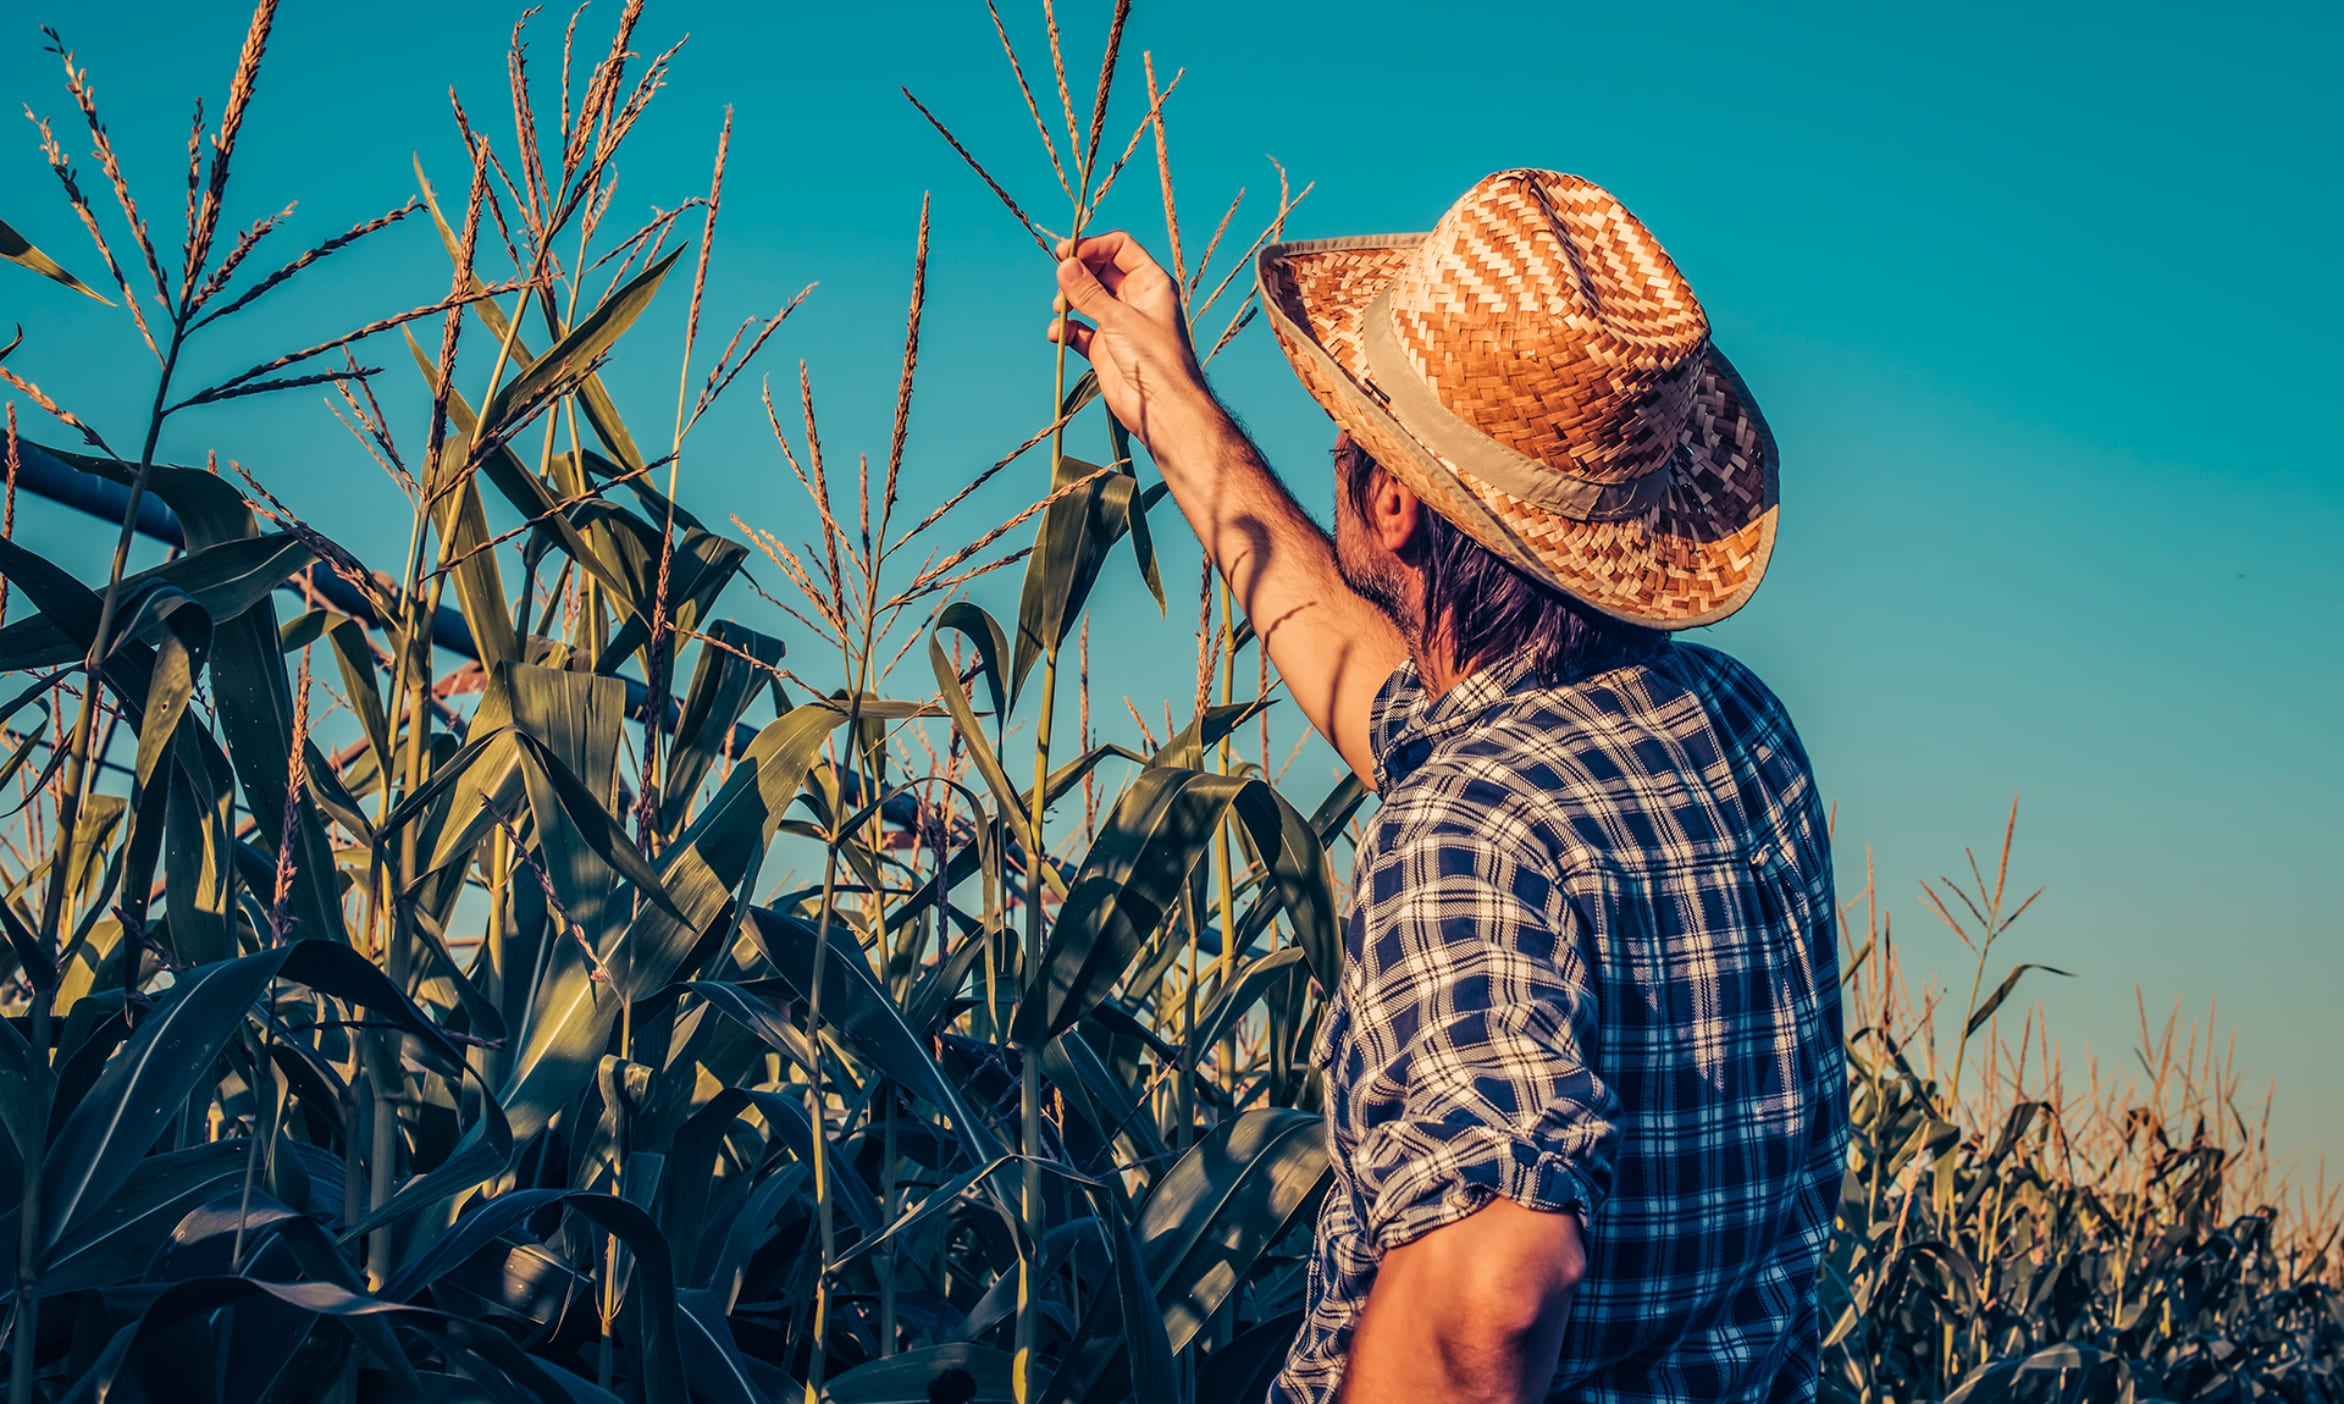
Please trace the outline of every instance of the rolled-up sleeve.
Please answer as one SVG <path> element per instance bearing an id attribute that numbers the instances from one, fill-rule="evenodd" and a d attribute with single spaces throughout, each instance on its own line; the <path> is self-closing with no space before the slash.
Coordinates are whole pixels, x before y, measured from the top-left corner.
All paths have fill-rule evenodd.
<path id="1" fill-rule="evenodd" d="M 1428 824 L 1364 859 L 1362 913 L 1346 975 L 1345 1101 L 1337 1122 L 1350 1132 L 1347 1158 L 1366 1236 L 1377 1254 L 1467 1216 L 1498 1195 L 1539 1211 L 1595 1213 L 1610 1189 L 1618 1132 L 1615 1097 L 1594 1069 L 1598 1009 L 1579 944 L 1575 909 L 1558 894 L 1551 850 L 1529 832 L 1501 820 L 1472 826 Z"/>

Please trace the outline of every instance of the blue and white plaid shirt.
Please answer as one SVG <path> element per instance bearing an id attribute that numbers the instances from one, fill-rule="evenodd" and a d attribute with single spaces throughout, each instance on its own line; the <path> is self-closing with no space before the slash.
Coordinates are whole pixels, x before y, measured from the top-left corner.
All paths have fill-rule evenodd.
<path id="1" fill-rule="evenodd" d="M 1305 1323 L 1271 1398 L 1281 1404 L 1332 1401 L 1382 1252 L 1470 1214 L 1494 1196 L 1582 1217 L 1589 1263 L 1574 1296 L 1551 1398 L 1576 1401 L 1788 1401 L 1814 1398 L 1819 1340 L 1814 1287 L 1844 1166 L 1846 1100 L 1828 831 L 1806 756 L 1781 703 L 1741 664 L 1707 647 L 1671 642 L 1646 661 L 1551 687 L 1508 665 L 1476 672 L 1435 702 L 1406 666 L 1379 693 L 1371 726 L 1383 803 L 1357 856 L 1346 966 L 1319 1035 L 1335 1173 L 1321 1213 Z"/>

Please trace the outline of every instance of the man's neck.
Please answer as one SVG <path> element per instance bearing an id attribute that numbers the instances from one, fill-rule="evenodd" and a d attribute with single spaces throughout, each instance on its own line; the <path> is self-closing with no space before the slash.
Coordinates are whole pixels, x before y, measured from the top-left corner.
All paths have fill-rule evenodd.
<path id="1" fill-rule="evenodd" d="M 1415 664 L 1419 680 L 1430 700 L 1436 701 L 1481 668 L 1478 659 L 1459 665 L 1453 663 L 1447 650 L 1437 648 L 1425 649 L 1411 645 L 1411 656 Z"/>

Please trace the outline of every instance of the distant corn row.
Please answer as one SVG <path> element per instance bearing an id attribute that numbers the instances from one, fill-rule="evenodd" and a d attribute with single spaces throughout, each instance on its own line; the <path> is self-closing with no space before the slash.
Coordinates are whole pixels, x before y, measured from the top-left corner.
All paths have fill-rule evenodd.
<path id="1" fill-rule="evenodd" d="M 2344 1301 L 2336 1252 L 2344 1222 L 2335 1190 L 2280 1175 L 2267 1156 L 2267 1099 L 2258 1107 L 2242 1096 L 2239 1075 L 2206 1026 L 2152 1030 L 2144 1013 L 2138 1066 L 2112 1076 L 2092 1064 L 2088 1089 L 2071 1092 L 2058 1048 L 2034 1013 L 2007 1037 L 2008 999 L 2032 964 L 2014 965 L 1990 991 L 1991 952 L 2029 902 L 2006 900 L 2015 806 L 1992 879 L 1972 861 L 1969 886 L 1945 880 L 1923 891 L 1926 903 L 1976 954 L 1975 975 L 1949 1052 L 1938 1041 L 1940 988 L 1914 995 L 1898 967 L 1886 914 L 1875 909 L 1846 961 L 1854 1141 L 1821 1303 L 1826 1394 L 1849 1401 L 2344 1399 Z"/>
<path id="2" fill-rule="evenodd" d="M 459 113 L 463 175 L 280 264 L 258 258 L 282 216 L 226 232 L 229 171 L 274 23 L 261 0 L 216 129 L 192 135 L 181 245 L 157 248 L 74 57 L 56 45 L 98 175 L 85 184 L 48 125 L 43 150 L 106 272 L 104 295 L 2 225 L 0 257 L 118 307 L 158 370 L 144 419 L 56 404 L 6 347 L 0 378 L 81 443 L 42 449 L 10 422 L 0 553 L 0 979 L 0 1186 L 16 1268 L 5 1305 L 11 1400 L 359 1401 L 1214 1401 L 1260 1397 L 1296 1326 L 1327 1158 L 1309 1047 L 1341 952 L 1334 867 L 1366 796 L 1353 781 L 1290 799 L 1263 715 L 1274 691 L 1248 624 L 1201 578 L 1194 695 L 1093 716 L 1086 607 L 1106 571 L 1132 569 L 1167 609 L 1139 465 L 1061 352 L 1022 444 L 927 444 L 910 433 L 930 231 L 922 208 L 896 410 L 882 450 L 848 459 L 822 436 L 810 373 L 765 394 L 771 459 L 731 462 L 689 441 L 798 302 L 717 339 L 699 330 L 731 134 L 718 132 L 710 184 L 632 229 L 610 224 L 616 160 L 676 52 L 634 53 L 641 3 L 626 4 L 598 59 L 566 30 L 556 102 L 514 29 L 509 145 Z M 1881 918 L 1847 955 L 1858 1131 L 1822 1313 L 1825 1389 L 1853 1400 L 2340 1398 L 2333 1200 L 2284 1216 L 2223 1065 L 2166 1037 L 2141 1083 L 2065 1098 L 2037 1027 L 2005 1046 L 1997 1025 L 2020 972 L 1972 998 L 1946 1061 L 1905 992 Z M 1042 248 L 1085 229 L 1143 143 L 1153 149 L 1168 251 L 1202 345 L 1218 351 L 1253 318 L 1230 207 L 1201 242 L 1177 220 L 1162 82 L 1120 143 L 1107 142 L 1127 6 L 1117 6 L 1087 85 L 1048 7 L 1030 68 L 995 15 L 1013 81 L 1067 202 L 1062 231 L 1045 226 L 925 106 L 919 107 Z M 395 571 L 364 565 L 251 473 L 158 462 L 162 431 L 212 403 L 296 388 L 322 394 L 411 511 Z M 180 354 L 323 259 L 421 213 L 450 257 L 449 285 L 400 312 L 194 387 Z M 168 522 L 178 549 L 159 568 L 129 571 L 130 526 L 104 575 L 79 579 L 13 535 L 25 465 L 109 488 L 125 522 Z M 620 408 L 600 374 L 656 307 L 683 323 L 675 406 Z M 794 521 L 727 534 L 678 502 L 786 466 L 807 492 Z M 1964 918 L 1980 962 L 2014 917 L 1982 876 Z M 967 486 L 907 524 L 904 468 Z M 973 497 L 1013 476 L 1012 511 L 962 530 Z M 1014 618 L 969 598 L 1021 563 Z M 1299 201 L 1281 180 L 1268 240 Z"/>

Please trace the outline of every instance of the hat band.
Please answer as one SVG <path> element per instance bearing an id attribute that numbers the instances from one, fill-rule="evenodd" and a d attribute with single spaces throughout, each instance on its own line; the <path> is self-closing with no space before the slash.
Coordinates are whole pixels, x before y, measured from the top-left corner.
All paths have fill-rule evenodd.
<path id="1" fill-rule="evenodd" d="M 1387 398 L 1389 411 L 1411 434 L 1449 464 L 1519 500 L 1580 521 L 1607 522 L 1637 518 L 1658 504 L 1665 494 L 1678 453 L 1673 452 L 1657 466 L 1630 480 L 1596 483 L 1511 449 L 1454 414 L 1420 378 L 1395 333 L 1388 287 L 1367 306 L 1362 317 L 1361 345 L 1376 388 Z"/>

